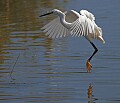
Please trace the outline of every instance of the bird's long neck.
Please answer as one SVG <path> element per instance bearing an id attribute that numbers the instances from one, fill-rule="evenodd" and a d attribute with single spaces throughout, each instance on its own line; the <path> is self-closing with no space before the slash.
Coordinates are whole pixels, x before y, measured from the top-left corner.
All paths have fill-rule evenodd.
<path id="1" fill-rule="evenodd" d="M 58 16 L 59 16 L 61 24 L 66 28 L 69 29 L 70 28 L 70 24 L 72 23 L 68 23 L 65 19 L 65 14 L 61 12 Z"/>

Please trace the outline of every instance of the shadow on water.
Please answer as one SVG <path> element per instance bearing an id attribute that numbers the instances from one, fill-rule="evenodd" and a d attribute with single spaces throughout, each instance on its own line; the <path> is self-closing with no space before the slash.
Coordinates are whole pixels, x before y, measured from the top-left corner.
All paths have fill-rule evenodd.
<path id="1" fill-rule="evenodd" d="M 117 0 L 116 1 L 108 0 L 111 2 L 101 1 L 89 1 L 75 0 L 73 3 L 73 0 L 28 0 L 0 0 L 0 102 L 3 103 L 41 103 L 104 103 L 118 103 L 120 100 L 120 94 L 119 90 L 120 80 L 120 73 L 119 64 L 120 56 L 119 58 L 120 51 L 118 47 L 119 41 L 119 27 L 118 29 L 120 23 L 118 19 L 120 16 L 117 12 L 119 12 L 119 1 Z M 55 40 L 48 38 L 44 35 L 40 29 L 42 27 L 55 17 L 51 16 L 40 19 L 39 15 L 54 8 L 59 8 L 63 11 L 63 8 L 69 9 L 73 9 L 77 10 L 85 8 L 92 11 L 95 15 L 98 23 L 103 29 L 104 33 L 107 43 L 103 46 L 102 46 L 96 42 L 100 49 L 99 52 L 92 61 L 93 69 L 92 73 L 87 73 L 85 67 L 85 60 L 91 55 L 92 51 L 89 44 L 81 38 L 74 38 L 68 37 L 60 39 L 55 39 Z M 116 17 L 110 14 L 111 12 L 117 15 Z M 113 24 L 118 26 L 113 28 Z M 106 37 L 109 33 L 109 38 Z M 115 33 L 115 36 L 111 35 Z"/>

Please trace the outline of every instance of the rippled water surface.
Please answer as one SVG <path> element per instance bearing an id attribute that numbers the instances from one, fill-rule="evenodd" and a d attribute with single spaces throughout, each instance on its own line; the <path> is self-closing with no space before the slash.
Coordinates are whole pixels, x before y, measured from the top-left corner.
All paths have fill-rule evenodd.
<path id="1" fill-rule="evenodd" d="M 94 103 L 119 103 L 120 101 L 120 51 L 119 41 L 120 37 L 120 0 L 15 0 L 0 0 L 0 103 Z M 68 9 L 73 9 L 77 11 L 82 9 L 86 9 L 90 11 L 95 14 L 97 24 L 103 28 L 103 35 L 107 44 L 104 45 L 98 41 L 94 41 L 95 45 L 99 48 L 99 51 L 91 61 L 93 68 L 91 73 L 86 72 L 85 62 L 92 53 L 93 49 L 87 40 L 82 37 L 77 38 L 69 36 L 64 38 L 58 39 L 48 39 L 40 29 L 42 27 L 51 20 L 55 18 L 55 16 L 48 16 L 43 18 L 39 18 L 39 15 L 44 13 L 48 10 L 54 9 L 52 8 L 58 8 L 62 10 Z"/>

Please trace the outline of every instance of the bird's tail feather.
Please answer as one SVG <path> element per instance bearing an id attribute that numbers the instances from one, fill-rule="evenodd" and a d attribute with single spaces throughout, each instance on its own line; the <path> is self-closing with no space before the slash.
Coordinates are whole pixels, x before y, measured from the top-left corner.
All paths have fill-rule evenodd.
<path id="1" fill-rule="evenodd" d="M 98 36 L 98 40 L 100 40 L 104 45 L 105 43 L 105 42 L 102 36 Z"/>

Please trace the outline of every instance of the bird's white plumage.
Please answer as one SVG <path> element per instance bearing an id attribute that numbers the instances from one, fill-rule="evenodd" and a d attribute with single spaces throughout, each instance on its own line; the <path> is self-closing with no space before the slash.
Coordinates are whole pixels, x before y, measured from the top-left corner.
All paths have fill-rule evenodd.
<path id="1" fill-rule="evenodd" d="M 66 36 L 70 33 L 68 29 L 63 26 L 60 22 L 60 18 L 58 17 L 46 25 L 42 28 L 40 28 L 44 30 L 42 31 L 47 33 L 45 34 L 51 38 L 65 37 Z"/>
<path id="2" fill-rule="evenodd" d="M 81 10 L 80 13 L 81 15 L 85 16 L 91 20 L 95 20 L 95 16 L 91 13 L 86 10 Z"/>
<path id="3" fill-rule="evenodd" d="M 104 44 L 105 42 L 102 36 L 102 29 L 96 25 L 98 24 L 95 23 L 95 19 L 94 15 L 86 10 L 82 10 L 80 11 L 81 15 L 77 12 L 73 10 L 69 11 L 67 11 L 63 13 L 60 11 L 55 9 L 53 12 L 55 12 L 58 16 L 58 17 L 43 27 L 42 30 L 43 28 L 45 33 L 46 31 L 46 35 L 50 36 L 48 37 L 56 38 L 66 36 L 70 34 L 73 36 L 85 36 L 90 42 L 92 38 L 93 39 L 97 39 L 103 42 Z"/>

